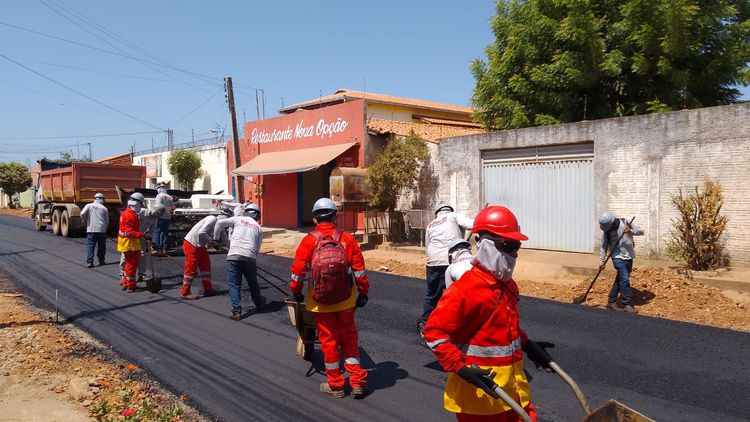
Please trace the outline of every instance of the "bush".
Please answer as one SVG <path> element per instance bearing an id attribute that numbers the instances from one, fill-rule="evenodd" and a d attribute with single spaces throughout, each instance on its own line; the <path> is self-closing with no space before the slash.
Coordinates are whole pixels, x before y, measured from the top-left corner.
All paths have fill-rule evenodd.
<path id="1" fill-rule="evenodd" d="M 693 271 L 703 271 L 716 268 L 726 264 L 727 260 L 723 252 L 722 236 L 728 221 L 727 217 L 720 214 L 723 203 L 722 186 L 718 183 L 706 178 L 701 192 L 697 185 L 691 195 L 684 195 L 681 188 L 677 195 L 673 195 L 671 199 L 679 214 L 679 218 L 672 221 L 673 227 L 670 231 L 671 239 L 667 246 L 667 253 L 671 258 L 684 263 L 686 268 Z"/>
<path id="2" fill-rule="evenodd" d="M 31 186 L 32 181 L 29 169 L 23 164 L 16 162 L 10 162 L 8 163 L 0 162 L 0 187 L 11 200 L 9 205 L 12 209 L 14 205 L 13 197 L 16 193 L 24 191 Z"/>

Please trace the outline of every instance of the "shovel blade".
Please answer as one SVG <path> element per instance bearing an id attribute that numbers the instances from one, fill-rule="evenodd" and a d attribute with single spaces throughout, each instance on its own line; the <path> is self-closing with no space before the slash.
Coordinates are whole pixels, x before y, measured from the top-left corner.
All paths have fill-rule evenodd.
<path id="1" fill-rule="evenodd" d="M 582 422 L 654 422 L 653 420 L 615 400 L 609 400 L 607 403 L 595 410 L 584 418 Z"/>
<path id="2" fill-rule="evenodd" d="M 144 277 L 144 281 L 146 285 L 147 290 L 152 293 L 158 293 L 162 288 L 162 284 L 161 279 L 153 277 Z"/>

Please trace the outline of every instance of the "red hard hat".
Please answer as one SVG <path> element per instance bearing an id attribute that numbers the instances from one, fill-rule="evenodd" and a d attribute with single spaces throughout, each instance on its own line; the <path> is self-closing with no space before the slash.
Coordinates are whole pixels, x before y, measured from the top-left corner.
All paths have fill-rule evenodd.
<path id="1" fill-rule="evenodd" d="M 488 206 L 483 209 L 476 215 L 472 229 L 472 233 L 476 234 L 483 230 L 505 238 L 521 241 L 528 240 L 528 237 L 520 232 L 520 227 L 514 214 L 508 209 L 502 206 Z"/>

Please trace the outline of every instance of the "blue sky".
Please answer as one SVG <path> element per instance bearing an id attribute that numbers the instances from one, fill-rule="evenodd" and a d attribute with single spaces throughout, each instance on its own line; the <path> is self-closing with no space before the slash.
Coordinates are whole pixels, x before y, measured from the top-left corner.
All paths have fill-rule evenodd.
<path id="1" fill-rule="evenodd" d="M 267 116 L 273 116 L 284 100 L 286 105 L 331 93 L 339 88 L 366 89 L 373 92 L 467 105 L 474 85 L 468 63 L 481 55 L 492 36 L 488 23 L 494 8 L 492 1 L 451 2 L 445 1 L 383 1 L 372 3 L 349 1 L 312 2 L 308 1 L 260 2 L 154 1 L 33 0 L 4 3 L 0 21 L 0 53 L 98 102 L 82 96 L 0 56 L 0 160 L 34 161 L 42 155 L 58 159 L 60 150 L 77 151 L 76 143 L 92 142 L 94 158 L 125 152 L 135 143 L 137 151 L 166 141 L 161 129 L 173 128 L 176 143 L 192 140 L 191 129 L 200 140 L 211 136 L 210 128 L 227 126 L 228 116 L 221 79 L 231 74 L 235 85 L 238 121 L 256 119 L 255 89 L 265 90 Z M 7 23 L 117 53 L 113 54 L 9 27 Z M 152 132 L 129 136 L 58 139 L 38 139 L 46 137 L 144 132 Z M 80 146 L 81 155 L 87 153 L 88 145 Z M 132 56 L 148 62 L 144 63 L 122 56 Z M 105 34 L 98 26 L 116 35 Z M 162 61 L 189 73 L 176 70 Z"/>
<path id="2" fill-rule="evenodd" d="M 463 105 L 468 105 L 474 82 L 469 70 L 470 61 L 481 56 L 492 37 L 488 22 L 494 10 L 494 1 L 383 1 L 366 3 L 355 1 L 231 1 L 158 1 L 30 0 L 4 2 L 0 22 L 0 54 L 27 67 L 23 68 L 0 55 L 0 160 L 34 161 L 43 155 L 56 159 L 62 149 L 86 155 L 90 141 L 95 158 L 129 151 L 133 144 L 137 151 L 166 144 L 165 128 L 174 129 L 176 143 L 199 139 L 211 138 L 210 130 L 217 126 L 229 135 L 228 116 L 221 79 L 231 74 L 235 84 L 238 121 L 256 119 L 255 89 L 265 90 L 267 116 L 273 116 L 283 102 L 287 105 L 347 88 Z M 92 136 L 88 135 L 138 133 L 126 136 Z M 65 139 L 50 137 L 78 136 Z"/>

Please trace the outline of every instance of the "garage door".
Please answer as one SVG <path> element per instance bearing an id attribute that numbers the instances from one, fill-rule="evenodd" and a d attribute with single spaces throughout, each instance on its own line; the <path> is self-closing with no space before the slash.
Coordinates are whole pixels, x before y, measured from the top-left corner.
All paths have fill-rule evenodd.
<path id="1" fill-rule="evenodd" d="M 593 191 L 593 143 L 553 146 L 483 152 L 483 202 L 508 207 L 518 218 L 522 232 L 530 238 L 523 247 L 567 251 L 590 252 L 594 250 L 593 220 L 594 216 Z"/>

